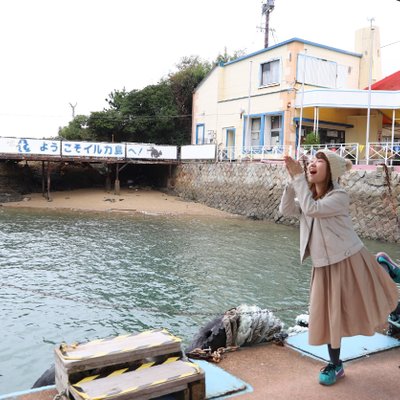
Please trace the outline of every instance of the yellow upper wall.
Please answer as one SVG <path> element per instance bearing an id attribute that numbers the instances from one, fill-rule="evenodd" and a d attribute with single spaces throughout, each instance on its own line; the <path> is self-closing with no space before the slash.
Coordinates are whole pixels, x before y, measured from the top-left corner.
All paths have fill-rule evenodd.
<path id="1" fill-rule="evenodd" d="M 329 48 L 317 46 L 299 41 L 293 41 L 284 45 L 263 51 L 259 53 L 228 64 L 223 67 L 218 97 L 220 101 L 245 97 L 271 93 L 278 91 L 287 90 L 296 86 L 297 76 L 297 54 L 303 54 L 307 49 L 306 56 L 324 59 L 335 62 L 340 66 L 346 69 L 346 77 L 345 88 L 358 88 L 359 77 L 358 73 L 360 64 L 360 58 L 352 54 L 342 53 Z M 276 84 L 260 87 L 261 65 L 267 62 L 280 59 L 280 84 Z"/>
<path id="2" fill-rule="evenodd" d="M 340 123 L 348 123 L 348 118 L 351 116 L 356 116 L 360 114 L 360 110 L 351 109 L 323 108 L 319 108 L 319 119 L 323 121 L 328 121 Z M 303 108 L 303 114 L 304 118 L 308 118 L 313 119 L 314 117 L 314 108 Z"/>
<path id="3" fill-rule="evenodd" d="M 283 48 L 277 48 L 270 51 L 246 58 L 240 61 L 229 64 L 223 67 L 223 83 L 221 86 L 219 94 L 219 100 L 235 99 L 245 97 L 257 95 L 262 91 L 262 93 L 270 93 L 283 88 L 288 87 L 284 79 L 282 79 L 283 72 L 282 63 L 280 65 L 280 84 L 272 85 L 268 87 L 260 88 L 260 72 L 261 64 L 272 60 L 279 59 L 284 62 L 283 58 L 287 51 L 287 46 L 283 46 Z"/>

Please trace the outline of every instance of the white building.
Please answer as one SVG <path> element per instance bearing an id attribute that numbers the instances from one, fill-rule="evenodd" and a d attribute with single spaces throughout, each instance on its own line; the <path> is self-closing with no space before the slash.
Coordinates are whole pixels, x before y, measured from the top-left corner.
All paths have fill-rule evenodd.
<path id="1" fill-rule="evenodd" d="M 356 52 L 350 52 L 295 38 L 289 40 L 215 67 L 196 89 L 193 98 L 192 144 L 216 143 L 226 159 L 236 159 L 261 154 L 267 158 L 280 158 L 284 152 L 294 154 L 308 132 L 318 132 L 321 144 L 337 145 L 350 143 L 357 148 L 357 152 L 364 152 L 366 142 L 378 142 L 382 140 L 383 118 L 384 113 L 391 121 L 399 122 L 400 106 L 400 91 L 370 91 L 365 88 L 381 79 L 380 44 L 378 28 L 366 28 L 356 32 Z M 396 140 L 395 122 L 393 132 Z"/>

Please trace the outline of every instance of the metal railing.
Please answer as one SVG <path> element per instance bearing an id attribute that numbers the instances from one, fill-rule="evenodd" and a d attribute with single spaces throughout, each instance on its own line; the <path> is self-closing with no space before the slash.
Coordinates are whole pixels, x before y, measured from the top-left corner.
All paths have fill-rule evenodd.
<path id="1" fill-rule="evenodd" d="M 241 147 L 237 146 L 230 146 L 218 149 L 217 160 L 220 161 L 230 161 L 228 162 L 237 161 L 258 161 L 283 159 L 283 156 L 286 155 L 293 156 L 293 147 L 290 145 L 277 145 L 273 146 L 247 146 Z"/>
<path id="2" fill-rule="evenodd" d="M 393 142 L 370 142 L 368 147 L 367 156 L 367 164 L 383 163 L 387 165 L 400 164 L 400 142 Z"/>
<path id="3" fill-rule="evenodd" d="M 342 157 L 349 159 L 355 164 L 359 164 L 359 143 L 338 143 L 334 144 L 322 144 L 304 145 L 300 147 L 300 153 L 299 157 L 304 156 L 313 157 L 318 150 L 330 150 L 337 153 Z"/>
<path id="4" fill-rule="evenodd" d="M 367 147 L 358 143 L 315 144 L 309 145 L 304 145 L 300 147 L 300 153 L 298 158 L 306 156 L 308 158 L 313 157 L 318 150 L 327 149 L 335 152 L 342 157 L 349 159 L 356 165 L 361 164 L 373 164 L 400 165 L 400 141 L 392 143 L 390 142 L 370 142 Z M 217 152 L 217 161 L 239 162 L 244 161 L 253 161 L 258 162 L 268 160 L 282 160 L 285 155 L 295 157 L 295 152 L 293 146 L 277 145 L 275 146 L 250 146 L 238 147 L 234 146 L 220 147 Z"/>

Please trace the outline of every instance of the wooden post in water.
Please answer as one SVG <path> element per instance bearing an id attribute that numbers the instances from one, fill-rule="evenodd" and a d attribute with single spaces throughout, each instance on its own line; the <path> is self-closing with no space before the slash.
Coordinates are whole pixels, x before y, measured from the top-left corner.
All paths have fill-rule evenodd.
<path id="1" fill-rule="evenodd" d="M 110 173 L 109 164 L 106 164 L 106 177 L 105 188 L 108 193 L 111 189 L 111 180 Z"/>
<path id="2" fill-rule="evenodd" d="M 50 185 L 51 181 L 50 172 L 50 161 L 48 161 L 47 166 L 47 199 L 48 201 L 52 201 L 51 197 L 50 196 Z"/>
<path id="3" fill-rule="evenodd" d="M 46 162 L 42 161 L 42 175 L 41 173 L 42 177 L 42 196 L 45 197 L 46 197 L 45 194 L 45 182 L 44 173 L 45 169 L 44 164 Z"/>
<path id="4" fill-rule="evenodd" d="M 116 177 L 114 187 L 114 194 L 116 195 L 120 195 L 120 189 L 119 172 L 119 165 L 117 162 L 116 167 Z"/>

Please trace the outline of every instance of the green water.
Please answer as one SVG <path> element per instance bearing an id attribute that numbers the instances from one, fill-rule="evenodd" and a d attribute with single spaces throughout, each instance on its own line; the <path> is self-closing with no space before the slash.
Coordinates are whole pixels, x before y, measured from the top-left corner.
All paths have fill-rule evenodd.
<path id="1" fill-rule="evenodd" d="M 164 327 L 183 339 L 185 345 L 191 342 L 198 329 L 218 314 L 244 303 L 275 310 L 275 314 L 285 322 L 286 327 L 294 325 L 295 317 L 307 310 L 310 264 L 298 265 L 298 229 L 266 222 L 237 219 L 137 216 L 83 213 L 69 213 L 0 209 L 0 310 L 2 339 L 0 343 L 0 394 L 28 389 L 53 361 L 53 347 L 63 341 L 68 343 L 139 331 L 150 328 Z M 400 261 L 400 246 L 374 242 L 365 242 L 372 252 L 387 251 L 395 260 Z"/>

